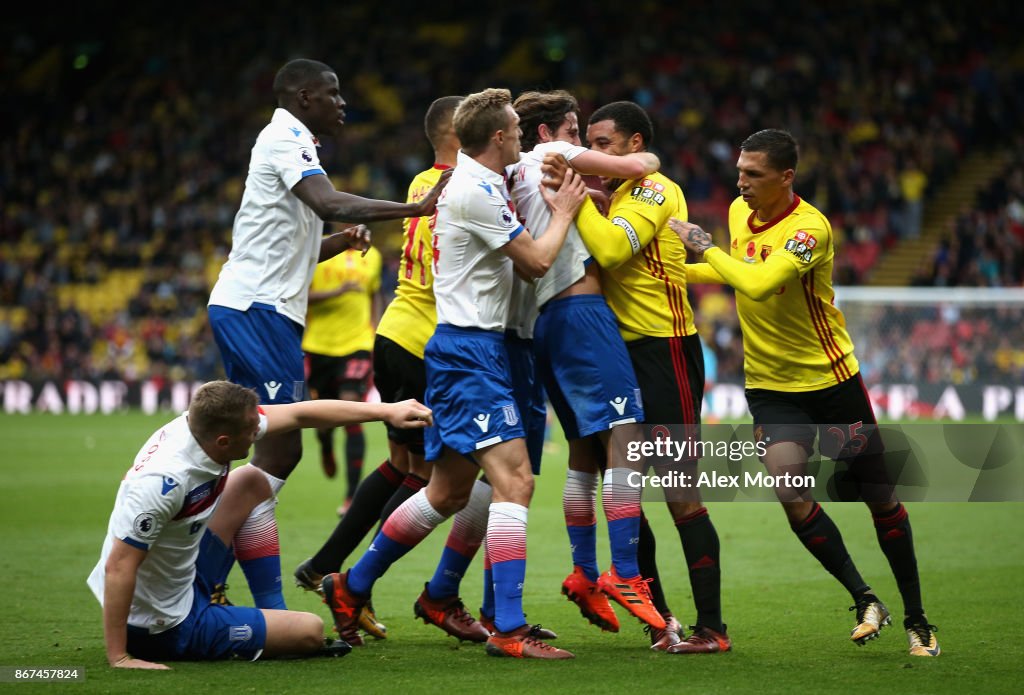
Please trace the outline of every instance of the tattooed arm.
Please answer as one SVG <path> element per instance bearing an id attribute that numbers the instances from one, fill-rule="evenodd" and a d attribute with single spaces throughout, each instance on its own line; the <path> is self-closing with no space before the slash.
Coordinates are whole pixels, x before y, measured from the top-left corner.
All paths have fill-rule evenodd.
<path id="1" fill-rule="evenodd" d="M 800 270 L 791 262 L 781 255 L 773 254 L 762 264 L 748 264 L 732 257 L 726 252 L 714 245 L 709 234 L 696 225 L 673 218 L 669 220 L 669 226 L 679 237 L 688 251 L 697 254 L 703 254 L 706 262 L 727 283 L 743 294 L 756 301 L 765 301 L 776 293 L 781 287 L 799 276 Z"/>

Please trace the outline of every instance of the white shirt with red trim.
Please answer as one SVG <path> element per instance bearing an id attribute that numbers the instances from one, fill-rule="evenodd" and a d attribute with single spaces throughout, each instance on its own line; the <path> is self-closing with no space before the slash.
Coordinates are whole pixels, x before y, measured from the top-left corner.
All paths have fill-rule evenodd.
<path id="1" fill-rule="evenodd" d="M 230 466 L 218 463 L 209 458 L 189 429 L 186 412 L 153 434 L 139 452 L 120 485 L 99 560 L 86 582 L 102 605 L 105 582 L 105 566 L 116 539 L 148 552 L 139 568 L 128 621 L 129 625 L 148 629 L 153 635 L 173 628 L 186 618 L 192 608 L 196 563 L 201 538 L 222 492 Z M 267 432 L 267 418 L 260 412 L 258 438 Z"/>

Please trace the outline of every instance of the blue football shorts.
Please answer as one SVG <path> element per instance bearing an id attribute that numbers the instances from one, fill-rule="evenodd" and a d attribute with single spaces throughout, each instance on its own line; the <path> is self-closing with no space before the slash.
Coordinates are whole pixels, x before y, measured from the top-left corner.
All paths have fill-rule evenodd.
<path id="1" fill-rule="evenodd" d="M 545 390 L 536 370 L 533 341 L 521 338 L 511 331 L 505 333 L 506 348 L 508 355 L 513 392 L 517 406 L 522 417 L 526 436 L 526 444 L 533 474 L 537 476 L 540 472 L 541 460 L 546 432 L 547 411 Z"/>
<path id="2" fill-rule="evenodd" d="M 472 459 L 472 452 L 505 441 L 526 436 L 513 392 L 509 370 L 509 361 L 503 334 L 493 331 L 440 324 L 427 345 L 424 358 L 427 380 L 425 404 L 433 410 L 434 426 L 427 428 L 425 434 L 425 458 L 430 461 L 439 460 L 445 446 Z"/>
<path id="3" fill-rule="evenodd" d="M 128 625 L 127 650 L 134 657 L 151 661 L 194 660 L 220 660 L 233 658 L 256 660 L 262 654 L 266 641 L 266 621 L 261 609 L 238 606 L 227 606 L 211 603 L 208 595 L 195 582 L 193 607 L 183 622 L 171 629 L 157 634 L 149 634 L 148 630 Z"/>
<path id="4" fill-rule="evenodd" d="M 644 412 L 638 384 L 630 358 L 620 334 L 614 315 L 602 295 L 576 295 L 548 301 L 543 307 L 535 325 L 534 342 L 538 370 L 551 403 L 568 439 L 579 439 L 611 428 L 618 424 L 644 422 Z"/>
<path id="5" fill-rule="evenodd" d="M 270 305 L 255 303 L 245 312 L 213 304 L 208 307 L 208 315 L 214 337 L 222 356 L 226 375 L 229 381 L 256 390 L 263 404 L 280 404 L 303 401 L 305 396 L 305 380 L 303 354 L 301 346 L 303 327 L 277 311 Z"/>

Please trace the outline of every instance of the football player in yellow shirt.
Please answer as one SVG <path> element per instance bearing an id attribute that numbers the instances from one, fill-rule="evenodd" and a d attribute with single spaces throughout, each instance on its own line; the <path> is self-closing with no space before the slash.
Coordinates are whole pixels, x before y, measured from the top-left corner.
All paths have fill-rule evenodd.
<path id="1" fill-rule="evenodd" d="M 380 279 L 382 260 L 380 252 L 372 247 L 364 253 L 350 249 L 317 265 L 310 288 L 305 331 L 302 343 L 311 394 L 316 398 L 336 398 L 353 401 L 365 401 L 371 382 L 371 350 L 373 346 L 375 328 L 381 312 Z M 359 423 L 345 427 L 345 457 L 347 484 L 345 503 L 338 511 L 340 516 L 346 513 L 362 476 L 362 468 L 366 445 L 362 427 Z M 321 449 L 321 462 L 327 476 L 332 479 L 336 472 L 334 448 L 334 428 L 316 430 Z"/>
<path id="2" fill-rule="evenodd" d="M 911 656 L 938 656 L 940 649 L 924 611 L 910 522 L 904 506 L 896 499 L 884 467 L 884 447 L 869 398 L 866 394 L 842 313 L 833 304 L 832 274 L 834 253 L 832 229 L 823 214 L 792 191 L 799 156 L 796 140 L 785 130 L 761 130 L 744 140 L 737 164 L 739 196 L 729 209 L 730 253 L 715 246 L 708 234 L 698 226 L 676 219 L 669 223 L 691 253 L 703 254 L 705 263 L 687 265 L 689 282 L 724 282 L 735 288 L 745 354 L 746 395 L 758 440 L 767 446 L 763 461 L 770 474 L 804 474 L 817 436 L 821 454 L 848 463 L 871 512 L 879 544 L 890 565 L 902 597 Z M 813 556 L 851 592 L 857 623 L 850 638 L 859 645 L 877 637 L 881 628 L 892 621 L 886 607 L 863 580 L 848 553 L 837 527 L 805 488 L 776 489 L 793 531 Z"/>
<path id="3" fill-rule="evenodd" d="M 704 387 L 704 365 L 702 348 L 686 293 L 685 249 L 667 225 L 671 217 L 687 217 L 686 204 L 680 187 L 661 173 L 630 180 L 602 180 L 613 196 L 606 218 L 587 200 L 576 219 L 581 236 L 602 270 L 601 279 L 607 302 L 615 314 L 637 378 L 648 428 L 655 425 L 687 425 L 692 436 L 698 436 Z M 669 495 L 667 501 L 683 547 L 698 617 L 691 636 L 667 647 L 666 652 L 681 654 L 725 652 L 732 648 L 721 616 L 719 538 L 707 510 L 694 489 L 685 494 Z M 618 155 L 646 151 L 653 139 L 653 126 L 647 113 L 634 102 L 620 101 L 600 107 L 590 116 L 586 134 L 592 150 Z M 652 578 L 651 591 L 660 612 L 669 613 L 654 561 L 655 541 L 648 524 L 642 519 L 638 553 L 641 575 Z M 687 468 L 697 466 L 696 458 L 681 462 Z"/>

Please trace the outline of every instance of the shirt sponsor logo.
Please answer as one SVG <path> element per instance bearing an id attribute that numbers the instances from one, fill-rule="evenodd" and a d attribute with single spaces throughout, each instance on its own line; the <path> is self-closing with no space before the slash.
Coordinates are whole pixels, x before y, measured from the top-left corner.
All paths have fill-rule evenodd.
<path id="1" fill-rule="evenodd" d="M 631 195 L 632 199 L 648 205 L 663 205 L 666 199 L 664 195 L 654 188 L 642 186 L 635 186 L 631 191 Z"/>
<path id="2" fill-rule="evenodd" d="M 795 238 L 786 241 L 784 248 L 805 263 L 809 263 L 813 256 L 812 252 L 805 242 L 798 240 Z M 803 231 L 797 234 L 804 234 Z"/>
<path id="3" fill-rule="evenodd" d="M 641 248 L 638 234 L 632 225 L 622 217 L 616 216 L 611 220 L 613 224 L 623 229 L 629 241 L 633 255 L 639 252 Z"/>
<path id="4" fill-rule="evenodd" d="M 226 480 L 227 475 L 222 475 L 218 479 L 207 482 L 191 490 L 186 496 L 182 509 L 173 519 L 178 520 L 197 515 L 214 504 L 222 491 Z"/>

